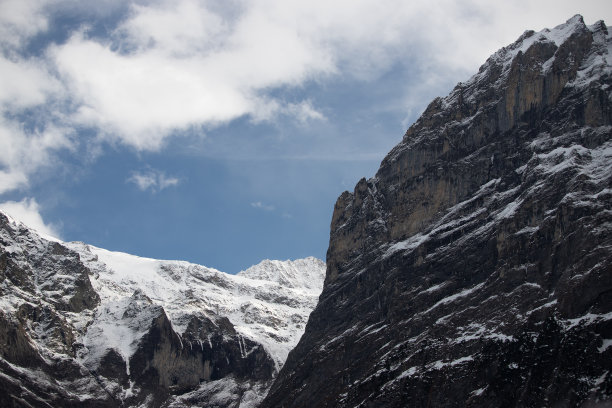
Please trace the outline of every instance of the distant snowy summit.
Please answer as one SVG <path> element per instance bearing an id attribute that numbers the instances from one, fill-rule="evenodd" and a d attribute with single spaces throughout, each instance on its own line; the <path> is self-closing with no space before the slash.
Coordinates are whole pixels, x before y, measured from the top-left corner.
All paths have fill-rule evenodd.
<path id="1" fill-rule="evenodd" d="M 275 282 L 283 286 L 290 288 L 299 288 L 316 291 L 320 293 L 323 287 L 323 281 L 325 274 L 325 262 L 313 257 L 309 257 L 292 261 L 265 260 L 239 273 L 238 275 L 244 277 L 256 280 Z"/>
<path id="2" fill-rule="evenodd" d="M 183 261 L 164 261 L 109 251 L 79 242 L 67 243 L 49 239 L 0 212 L 0 306 L 0 388 L 9 391 L 0 397 L 0 405 L 9 406 L 17 401 L 36 406 L 73 406 L 81 404 L 100 406 L 181 406 L 202 405 L 251 407 L 258 403 L 302 334 L 310 312 L 315 306 L 325 278 L 325 263 L 313 257 L 294 261 L 265 261 L 235 275 Z"/>

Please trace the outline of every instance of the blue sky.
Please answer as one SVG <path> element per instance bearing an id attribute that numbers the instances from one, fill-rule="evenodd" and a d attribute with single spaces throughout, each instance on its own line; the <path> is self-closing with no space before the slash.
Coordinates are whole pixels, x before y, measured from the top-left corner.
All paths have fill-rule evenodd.
<path id="1" fill-rule="evenodd" d="M 47 234 L 148 257 L 187 260 L 234 273 L 264 259 L 293 259 L 312 255 L 325 260 L 331 215 L 337 195 L 352 188 L 360 178 L 373 176 L 380 162 L 433 97 L 446 95 L 457 82 L 467 79 L 491 53 L 516 39 L 525 30 L 553 27 L 580 12 L 588 25 L 600 19 L 612 22 L 612 8 L 607 1 L 518 1 L 506 4 L 481 0 L 464 1 L 282 0 L 238 1 L 157 0 L 153 1 L 0 0 L 0 208 Z"/>

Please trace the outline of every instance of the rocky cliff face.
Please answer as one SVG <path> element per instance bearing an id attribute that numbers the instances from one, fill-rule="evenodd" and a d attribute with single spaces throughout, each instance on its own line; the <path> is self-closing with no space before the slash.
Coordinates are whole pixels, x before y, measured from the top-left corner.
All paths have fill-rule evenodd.
<path id="1" fill-rule="evenodd" d="M 292 261 L 265 261 L 237 275 L 230 275 L 205 267 L 178 261 L 161 261 L 108 251 L 81 243 L 65 243 L 46 239 L 0 212 L 0 390 L 0 407 L 116 407 L 120 406 L 159 407 L 209 406 L 214 407 L 254 407 L 261 401 L 291 348 L 296 344 L 322 287 L 325 264 L 314 258 Z"/>
<path id="2" fill-rule="evenodd" d="M 584 406 L 612 404 L 612 37 L 603 21 L 587 27 L 578 15 L 552 30 L 527 31 L 514 43 L 496 52 L 468 82 L 458 84 L 446 98 L 436 98 L 383 161 L 375 177 L 359 181 L 353 193 L 345 192 L 338 199 L 333 214 L 324 290 L 297 347 L 293 350 L 262 407 L 378 407 L 435 406 L 441 407 Z"/>

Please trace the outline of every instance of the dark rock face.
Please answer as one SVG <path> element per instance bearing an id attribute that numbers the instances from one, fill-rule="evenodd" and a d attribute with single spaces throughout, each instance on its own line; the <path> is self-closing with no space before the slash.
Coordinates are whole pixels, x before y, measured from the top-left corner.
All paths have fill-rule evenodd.
<path id="1" fill-rule="evenodd" d="M 58 310 L 77 313 L 87 309 L 93 309 L 99 302 L 99 296 L 94 290 L 89 279 L 89 271 L 80 261 L 78 254 L 56 242 L 37 239 L 31 236 L 27 228 L 22 227 L 15 230 L 9 227 L 9 221 L 4 215 L 0 213 L 0 228 L 3 234 L 0 238 L 0 283 L 4 286 L 16 286 L 33 297 L 44 296 Z M 6 248 L 12 248 L 14 242 L 20 247 L 12 251 Z M 67 274 L 59 274 L 58 271 L 71 271 Z"/>
<path id="2" fill-rule="evenodd" d="M 125 400 L 126 406 L 134 406 L 148 398 L 152 406 L 161 406 L 168 398 L 170 394 L 180 395 L 198 388 L 201 383 L 218 380 L 227 377 L 232 377 L 239 381 L 270 382 L 275 372 L 274 363 L 262 346 L 248 339 L 239 338 L 230 321 L 224 317 L 215 322 L 194 317 L 182 338 L 175 333 L 165 313 L 160 308 L 160 313 L 153 321 L 150 329 L 141 341 L 138 350 L 130 359 L 130 378 L 143 387 L 139 398 Z M 247 357 L 242 350 L 240 342 L 253 351 Z"/>
<path id="3" fill-rule="evenodd" d="M 11 221 L 0 212 L 0 292 L 2 305 L 0 315 L 0 387 L 4 392 L 0 393 L 0 406 L 17 407 L 81 406 L 86 399 L 81 399 L 60 383 L 78 381 L 83 377 L 83 369 L 75 362 L 75 332 L 62 313 L 88 312 L 99 303 L 99 297 L 92 287 L 87 268 L 81 263 L 77 254 L 55 242 L 40 239 L 22 225 L 11 225 Z M 92 406 L 109 406 L 107 401 L 90 401 Z"/>
<path id="4" fill-rule="evenodd" d="M 291 352 L 262 407 L 388 407 L 423 406 L 441 407 L 588 406 L 612 403 L 612 135 L 612 39 L 603 21 L 587 27 L 578 15 L 556 29 L 525 33 L 513 44 L 494 54 L 467 83 L 459 83 L 447 98 L 436 98 L 383 161 L 375 178 L 359 181 L 353 193 L 345 192 L 338 198 L 332 219 L 325 286 L 318 305 L 312 313 L 298 346 Z"/>

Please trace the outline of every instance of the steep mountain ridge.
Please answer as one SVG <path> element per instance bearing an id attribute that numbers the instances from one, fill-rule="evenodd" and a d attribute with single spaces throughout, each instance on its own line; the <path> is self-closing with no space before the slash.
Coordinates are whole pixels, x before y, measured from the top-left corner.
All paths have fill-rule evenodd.
<path id="1" fill-rule="evenodd" d="M 238 273 L 238 276 L 240 276 L 256 280 L 273 281 L 289 288 L 299 288 L 316 290 L 320 292 L 322 289 L 322 284 L 320 276 L 313 276 L 304 272 L 312 271 L 311 263 L 315 262 L 320 264 L 320 261 L 310 257 L 311 258 L 300 259 L 292 261 L 264 260 L 258 264 Z"/>
<path id="2" fill-rule="evenodd" d="M 322 287 L 325 264 L 314 258 L 292 261 L 265 261 L 237 275 L 229 275 L 210 268 L 181 261 L 162 261 L 109 251 L 77 242 L 66 243 L 41 237 L 37 233 L 0 212 L 0 384 L 5 391 L 0 397 L 2 406 L 182 406 L 253 407 L 261 400 L 290 350 L 297 342 Z M 290 272 L 275 280 L 278 269 Z"/>
<path id="3" fill-rule="evenodd" d="M 325 284 L 316 309 L 312 312 L 304 334 L 275 381 L 261 407 L 572 406 L 609 403 L 612 393 L 612 165 L 612 37 L 603 21 L 587 27 L 579 15 L 563 24 L 540 32 L 526 31 L 516 42 L 492 55 L 472 78 L 456 86 L 447 98 L 436 98 L 383 161 L 375 177 L 359 181 L 352 193 L 344 192 L 337 200 L 332 218 Z"/>

